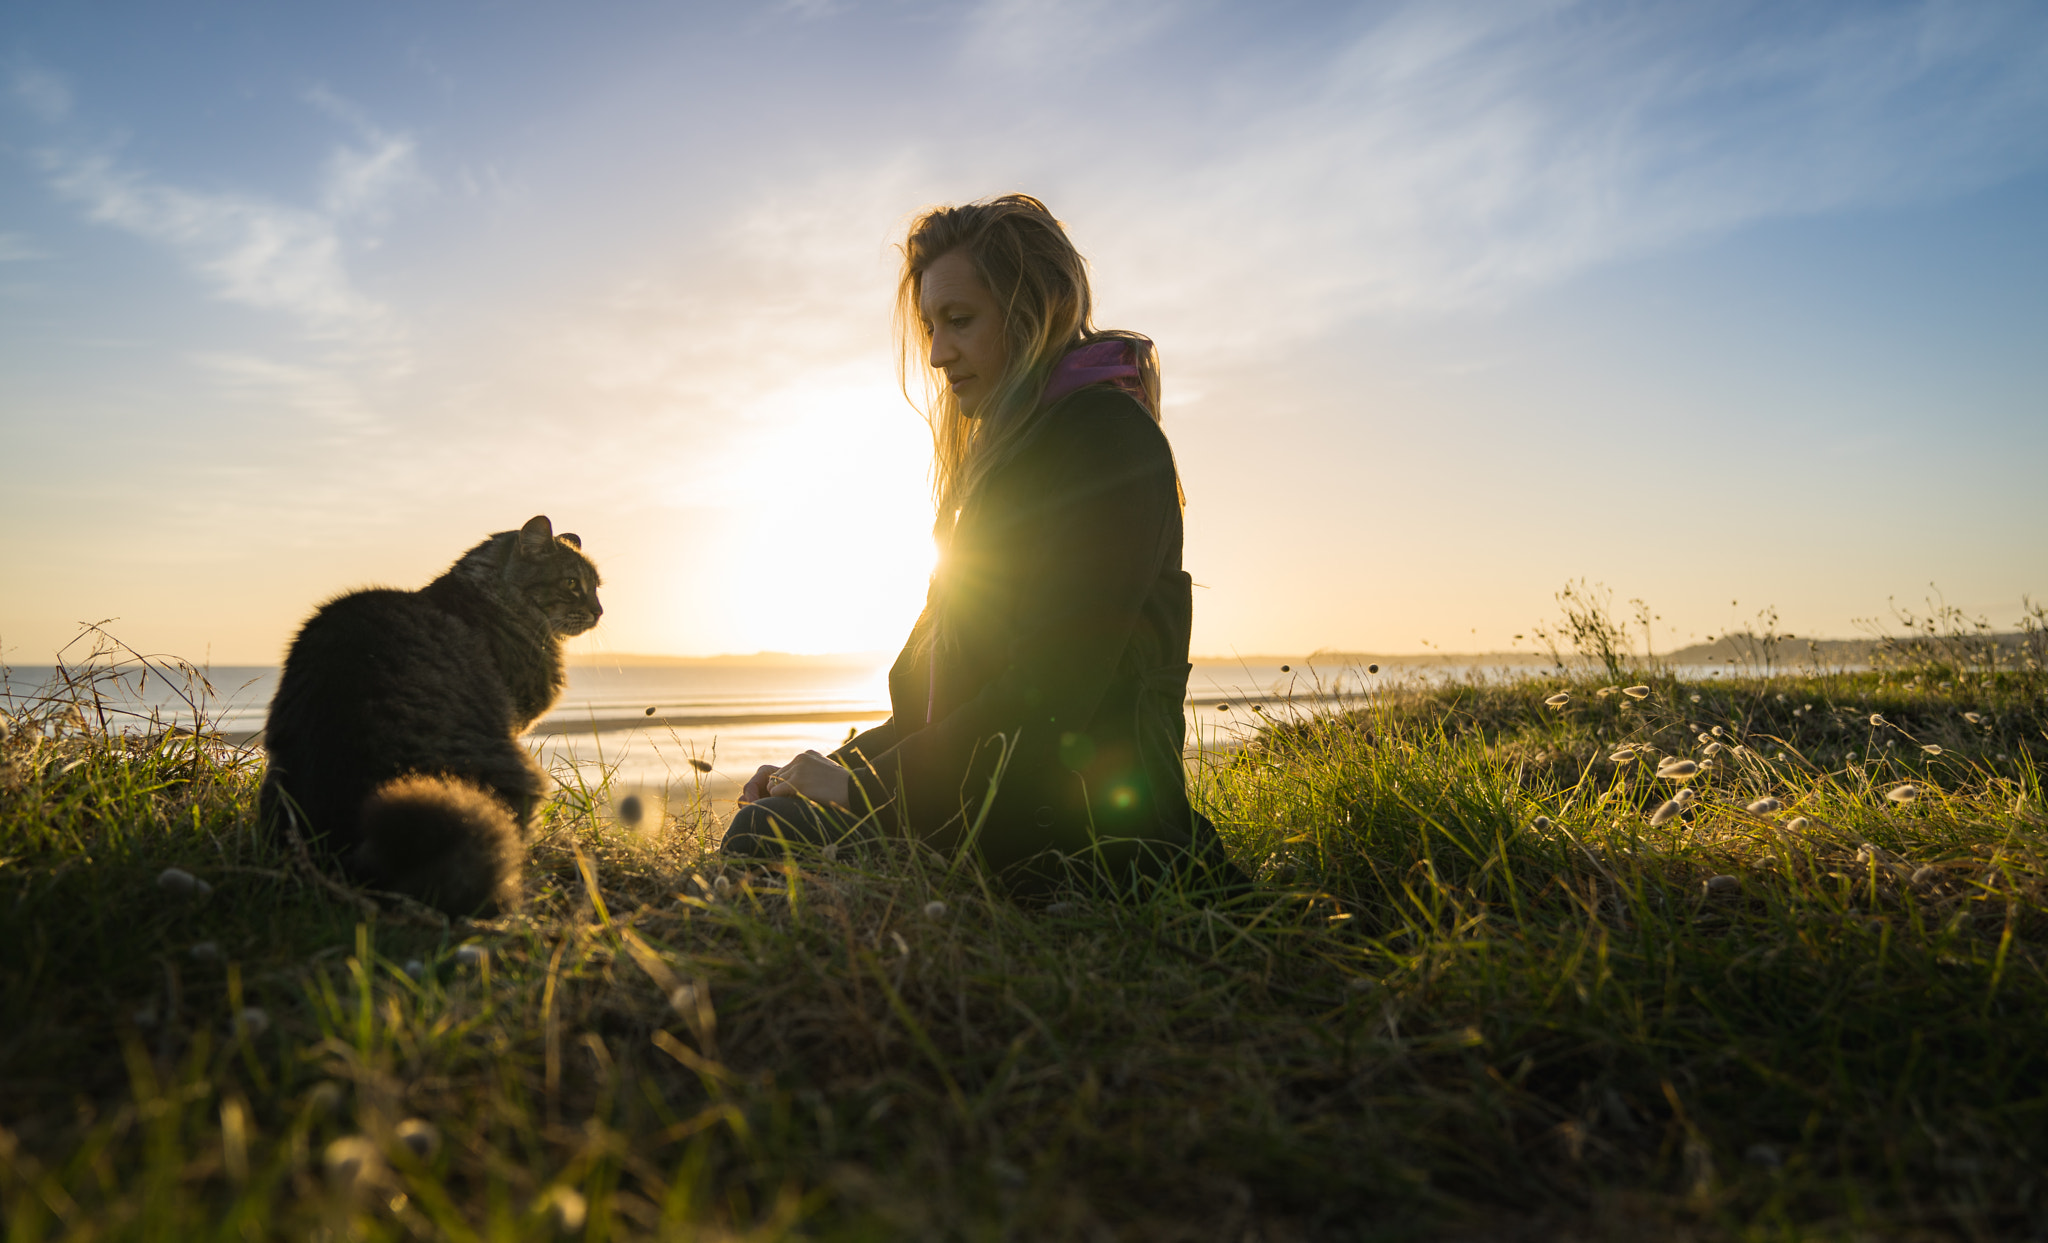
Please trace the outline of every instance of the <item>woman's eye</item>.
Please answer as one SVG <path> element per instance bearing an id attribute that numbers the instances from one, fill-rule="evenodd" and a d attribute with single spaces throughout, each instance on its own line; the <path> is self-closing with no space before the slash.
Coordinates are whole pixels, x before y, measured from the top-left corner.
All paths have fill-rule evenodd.
<path id="1" fill-rule="evenodd" d="M 971 321 L 972 317 L 957 317 L 949 320 L 950 326 L 957 331 L 964 330 Z"/>

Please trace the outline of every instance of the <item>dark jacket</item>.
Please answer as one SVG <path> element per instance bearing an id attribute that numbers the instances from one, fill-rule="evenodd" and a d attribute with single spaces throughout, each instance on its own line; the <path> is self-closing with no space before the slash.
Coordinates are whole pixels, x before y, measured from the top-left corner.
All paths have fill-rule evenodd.
<path id="1" fill-rule="evenodd" d="M 1141 406 L 1125 393 L 1100 385 L 1078 390 L 1042 412 L 1016 457 L 985 480 L 965 506 L 930 593 L 927 615 L 938 619 L 936 644 L 913 638 L 888 675 L 893 716 L 835 753 L 857 775 L 856 810 L 879 807 L 888 825 L 950 851 L 980 819 L 974 839 L 988 865 L 1005 870 L 1054 849 L 1071 856 L 1095 852 L 1114 874 L 1176 856 L 1195 842 L 1182 764 L 1192 584 L 1181 568 L 1183 533 L 1176 470 L 1164 433 Z M 1006 750 L 1000 781 L 990 786 Z"/>

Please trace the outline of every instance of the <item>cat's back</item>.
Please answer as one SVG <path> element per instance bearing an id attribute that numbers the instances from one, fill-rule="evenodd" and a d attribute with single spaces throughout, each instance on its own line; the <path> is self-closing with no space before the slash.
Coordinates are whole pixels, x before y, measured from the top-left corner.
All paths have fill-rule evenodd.
<path id="1" fill-rule="evenodd" d="M 357 750 L 379 737 L 406 747 L 418 745 L 417 733 L 462 729 L 502 732 L 509 728 L 511 706 L 482 639 L 467 622 L 438 607 L 422 592 L 374 588 L 349 592 L 322 605 L 301 628 L 290 647 L 269 715 L 266 741 L 273 753 L 299 742 Z"/>

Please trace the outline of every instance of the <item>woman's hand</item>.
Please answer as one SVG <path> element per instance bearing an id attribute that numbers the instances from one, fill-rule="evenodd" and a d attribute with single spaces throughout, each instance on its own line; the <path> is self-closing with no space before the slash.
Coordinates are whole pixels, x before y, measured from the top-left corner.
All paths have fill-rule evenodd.
<path id="1" fill-rule="evenodd" d="M 768 796 L 769 783 L 781 768 L 773 765 L 762 765 L 757 770 L 753 777 L 744 783 L 738 802 L 744 804 L 757 801 Z"/>
<path id="2" fill-rule="evenodd" d="M 775 797 L 800 796 L 815 802 L 844 807 L 850 806 L 852 778 L 848 770 L 815 750 L 807 750 L 794 758 L 789 764 L 778 770 L 762 770 L 768 774 L 767 793 Z"/>

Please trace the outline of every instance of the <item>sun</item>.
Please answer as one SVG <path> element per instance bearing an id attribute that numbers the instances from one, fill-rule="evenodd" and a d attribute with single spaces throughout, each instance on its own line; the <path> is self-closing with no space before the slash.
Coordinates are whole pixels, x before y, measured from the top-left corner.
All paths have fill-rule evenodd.
<path id="1" fill-rule="evenodd" d="M 781 389 L 748 411 L 748 432 L 736 444 L 747 485 L 723 490 L 719 559 L 737 567 L 746 586 L 720 598 L 737 651 L 843 652 L 891 649 L 902 642 L 920 610 L 935 559 L 928 471 L 930 454 L 929 434 L 892 385 L 810 383 Z"/>

